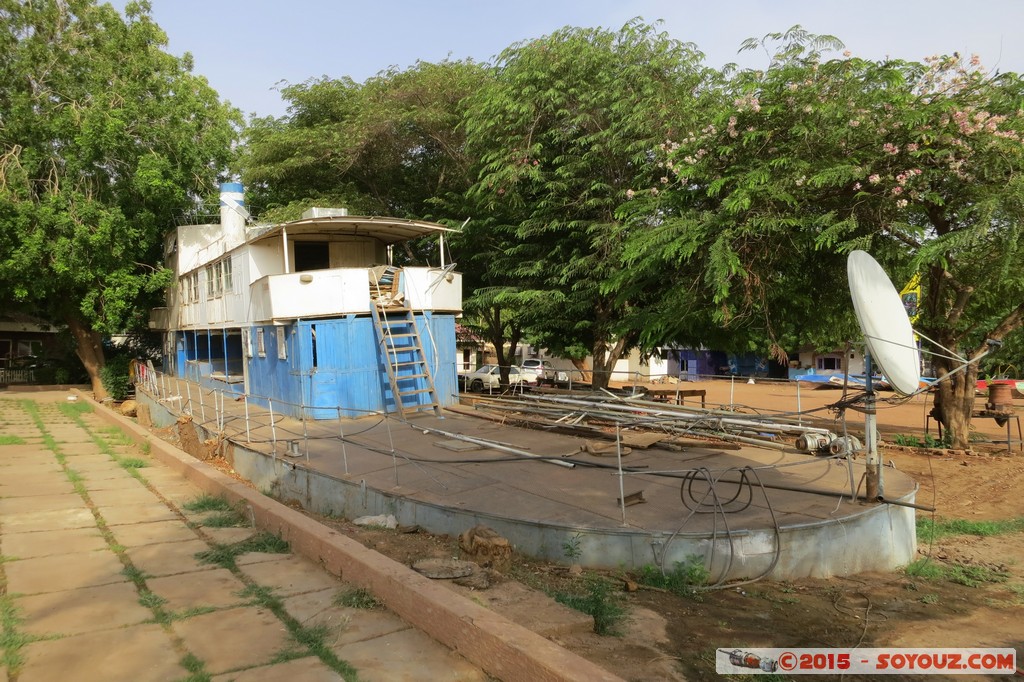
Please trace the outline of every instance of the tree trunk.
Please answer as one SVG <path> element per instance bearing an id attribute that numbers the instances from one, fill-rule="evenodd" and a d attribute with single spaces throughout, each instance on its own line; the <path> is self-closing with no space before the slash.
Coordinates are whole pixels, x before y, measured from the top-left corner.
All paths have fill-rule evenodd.
<path id="1" fill-rule="evenodd" d="M 587 367 L 584 359 L 571 358 L 573 365 L 578 371 L 578 379 L 572 377 L 578 381 L 587 382 L 592 382 L 592 372 Z"/>
<path id="2" fill-rule="evenodd" d="M 931 416 L 941 424 L 943 431 L 943 439 L 948 446 L 955 449 L 969 449 L 970 424 L 976 395 L 976 385 L 978 374 L 978 363 L 970 363 L 964 371 L 958 372 L 948 379 L 942 379 L 955 369 L 955 361 L 937 355 L 934 361 L 938 382 L 931 412 Z"/>
<path id="3" fill-rule="evenodd" d="M 620 358 L 627 342 L 627 338 L 620 338 L 611 347 L 605 339 L 595 339 L 593 350 L 593 372 L 592 387 L 596 389 L 604 389 L 608 387 L 612 371 L 615 365 Z"/>
<path id="4" fill-rule="evenodd" d="M 67 323 L 70 331 L 75 341 L 75 350 L 89 376 L 94 397 L 98 401 L 108 398 L 108 394 L 102 383 L 100 372 L 105 363 L 101 336 L 96 332 L 90 329 L 78 318 L 68 318 Z"/>

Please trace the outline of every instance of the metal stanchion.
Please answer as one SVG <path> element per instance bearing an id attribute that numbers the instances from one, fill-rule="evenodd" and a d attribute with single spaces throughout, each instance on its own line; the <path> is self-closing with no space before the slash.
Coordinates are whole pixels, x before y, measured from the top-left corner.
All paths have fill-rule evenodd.
<path id="1" fill-rule="evenodd" d="M 272 403 L 272 399 L 268 398 L 268 405 L 270 417 L 270 424 L 272 432 L 272 440 L 273 454 L 276 458 L 276 429 L 274 421 L 274 415 Z"/>
<path id="2" fill-rule="evenodd" d="M 246 437 L 247 443 L 251 443 L 250 427 L 249 418 L 249 411 L 247 398 L 247 394 L 243 394 L 244 407 L 245 413 L 245 419 Z"/>

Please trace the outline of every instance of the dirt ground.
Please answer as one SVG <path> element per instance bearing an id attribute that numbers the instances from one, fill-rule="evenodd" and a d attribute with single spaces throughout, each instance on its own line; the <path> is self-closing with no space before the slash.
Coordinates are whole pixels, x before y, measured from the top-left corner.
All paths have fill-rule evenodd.
<path id="1" fill-rule="evenodd" d="M 758 647 L 1015 647 L 1019 665 L 1024 665 L 1024 531 L 988 537 L 956 535 L 933 543 L 919 542 L 918 554 L 957 578 L 928 578 L 900 572 L 784 582 L 764 581 L 682 597 L 669 592 L 643 588 L 628 591 L 636 576 L 585 571 L 577 576 L 563 566 L 547 565 L 520 557 L 490 572 L 495 591 L 514 580 L 544 592 L 584 592 L 596 574 L 614 587 L 608 598 L 625 608 L 626 616 L 613 636 L 577 632 L 551 636 L 559 643 L 630 681 L 715 679 L 715 649 Z M 920 485 L 917 503 L 936 507 L 934 514 L 918 511 L 918 522 L 924 519 L 1006 520 L 1024 518 L 1024 454 L 984 440 L 1006 438 L 1006 431 L 988 419 L 976 424 L 976 446 L 969 452 L 894 446 L 892 441 L 912 436 L 923 440 L 928 399 L 919 397 L 903 404 L 883 403 L 878 416 L 885 461 L 914 477 Z M 339 519 L 320 519 L 407 566 L 422 558 L 459 557 L 457 539 L 418 532 L 368 530 Z M 707 390 L 708 403 L 739 406 L 740 411 L 797 410 L 797 396 L 792 384 L 715 381 L 683 386 Z M 840 398 L 840 390 L 802 390 L 799 399 L 802 410 L 824 407 Z M 854 412 L 846 415 L 851 432 L 863 427 L 863 416 Z M 830 420 L 832 416 L 827 410 L 817 413 Z"/>

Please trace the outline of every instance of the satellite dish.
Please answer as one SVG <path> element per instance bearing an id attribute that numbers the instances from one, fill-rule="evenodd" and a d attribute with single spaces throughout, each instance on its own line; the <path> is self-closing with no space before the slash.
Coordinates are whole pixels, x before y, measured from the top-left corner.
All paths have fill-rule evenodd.
<path id="1" fill-rule="evenodd" d="M 856 315 L 869 352 L 894 390 L 903 395 L 914 394 L 920 387 L 920 352 L 915 341 L 913 329 L 902 300 L 883 268 L 866 252 L 857 250 L 850 253 L 847 264 L 849 285 Z"/>

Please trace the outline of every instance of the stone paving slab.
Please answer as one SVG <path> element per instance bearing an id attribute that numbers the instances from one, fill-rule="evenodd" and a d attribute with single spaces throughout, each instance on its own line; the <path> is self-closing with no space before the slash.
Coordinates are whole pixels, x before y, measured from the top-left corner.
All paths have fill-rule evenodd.
<path id="1" fill-rule="evenodd" d="M 11 498 L 30 497 L 42 495 L 49 495 L 66 494 L 75 492 L 73 484 L 65 478 L 53 478 L 49 480 L 26 484 L 0 484 L 0 498 Z"/>
<path id="2" fill-rule="evenodd" d="M 67 465 L 78 470 L 87 470 L 91 468 L 96 468 L 110 466 L 116 464 L 110 457 L 104 454 L 90 454 L 86 455 L 71 455 L 67 456 Z"/>
<path id="3" fill-rule="evenodd" d="M 39 477 L 45 475 L 60 474 L 63 470 L 56 460 L 39 460 L 30 462 L 25 461 L 21 462 L 11 462 L 5 465 L 0 469 L 3 473 L 5 480 L 15 482 L 31 477 Z"/>
<path id="4" fill-rule="evenodd" d="M 197 536 L 195 532 L 178 519 L 173 521 L 160 521 L 128 525 L 120 525 L 110 529 L 118 543 L 129 548 L 164 542 L 175 542 L 195 540 Z"/>
<path id="5" fill-rule="evenodd" d="M 3 533 L 11 533 L 79 528 L 92 528 L 96 526 L 96 520 L 92 512 L 86 508 L 81 509 L 48 511 L 20 514 L 5 515 L 3 519 Z"/>
<path id="6" fill-rule="evenodd" d="M 6 533 L 0 536 L 0 550 L 5 556 L 24 559 L 71 553 L 91 552 L 107 548 L 107 542 L 96 528 L 78 528 L 74 529 L 20 533 Z"/>
<path id="7" fill-rule="evenodd" d="M 238 605 L 244 600 L 238 595 L 246 586 L 228 570 L 221 568 L 211 568 L 203 571 L 172 576 L 151 578 L 146 580 L 146 585 L 151 591 L 167 600 L 166 608 L 169 612 L 201 607 L 226 607 Z"/>
<path id="8" fill-rule="evenodd" d="M 53 456 L 50 451 L 35 444 L 26 443 L 24 444 L 19 444 L 0 446 L 0 453 L 2 456 L 0 462 L 15 461 L 20 457 L 48 457 L 52 460 Z"/>
<path id="9" fill-rule="evenodd" d="M 250 527 L 236 528 L 217 528 L 201 527 L 201 532 L 209 537 L 215 542 L 219 544 L 232 544 L 243 541 L 251 537 L 257 532 L 256 529 Z"/>
<path id="10" fill-rule="evenodd" d="M 280 682 L 284 680 L 292 680 L 304 682 L 339 682 L 344 680 L 343 676 L 326 666 L 317 658 L 312 656 L 278 664 L 253 668 L 244 671 L 214 676 L 211 682 Z"/>
<path id="11" fill-rule="evenodd" d="M 283 600 L 286 611 L 294 618 L 305 626 L 323 625 L 331 629 L 329 640 L 333 647 L 377 638 L 409 628 L 410 625 L 392 613 L 382 608 L 374 609 L 358 609 L 334 605 L 334 599 L 339 590 L 331 589 L 288 597 Z"/>
<path id="12" fill-rule="evenodd" d="M 183 483 L 176 486 L 165 485 L 163 486 L 154 486 L 156 492 L 180 509 L 187 503 L 201 496 L 201 491 L 190 484 Z"/>
<path id="13" fill-rule="evenodd" d="M 268 610 L 251 607 L 241 607 L 201 615 L 173 623 L 172 628 L 184 641 L 187 648 L 206 663 L 206 671 L 212 674 L 267 664 L 278 654 L 288 648 L 292 641 L 285 625 Z"/>
<path id="14" fill-rule="evenodd" d="M 25 663 L 18 678 L 19 682 L 54 682 L 60 680 L 79 682 L 110 682 L 114 680 L 137 682 L 166 682 L 185 678 L 188 672 L 178 664 L 179 654 L 174 651 L 171 638 L 158 624 L 148 624 L 79 635 L 56 640 L 35 642 L 24 647 Z"/>
<path id="15" fill-rule="evenodd" d="M 100 474 L 105 472 L 118 471 L 124 471 L 115 461 L 108 458 L 104 461 L 84 459 L 83 457 L 82 461 L 69 461 L 68 466 L 86 476 Z"/>
<path id="16" fill-rule="evenodd" d="M 99 507 L 107 507 L 156 503 L 161 503 L 158 497 L 151 491 L 140 485 L 139 486 L 114 489 L 97 489 L 88 491 L 89 497 L 93 504 Z"/>
<path id="17" fill-rule="evenodd" d="M 279 560 L 238 566 L 242 572 L 256 583 L 273 588 L 278 595 L 286 596 L 332 588 L 336 589 L 343 585 L 339 579 L 329 574 L 321 567 L 298 555 L 281 555 Z"/>
<path id="18" fill-rule="evenodd" d="M 125 471 L 119 468 L 106 471 L 99 471 L 83 474 L 84 484 L 87 489 L 90 493 L 97 490 L 120 490 L 140 488 L 144 489 L 144 485 Z"/>
<path id="19" fill-rule="evenodd" d="M 71 460 L 76 460 L 83 457 L 100 456 L 110 458 L 98 446 L 92 443 L 72 443 L 61 446 L 61 452 Z"/>
<path id="20" fill-rule="evenodd" d="M 124 566 L 114 554 L 108 550 L 101 551 L 59 555 L 19 560 L 5 563 L 4 568 L 7 580 L 7 593 L 19 593 L 27 595 L 109 584 L 126 580 L 122 572 Z"/>
<path id="21" fill-rule="evenodd" d="M 71 635 L 92 632 L 142 623 L 153 618 L 153 612 L 138 603 L 139 596 L 134 584 L 126 582 L 15 598 L 15 605 L 22 611 L 23 621 L 21 627 L 26 632 L 38 635 L 55 634 Z"/>
<path id="22" fill-rule="evenodd" d="M 381 637 L 331 648 L 339 657 L 357 669 L 361 682 L 419 682 L 423 680 L 434 682 L 485 682 L 489 679 L 487 675 L 454 652 L 439 646 L 433 639 L 416 629 L 410 628 Z"/>
<path id="23" fill-rule="evenodd" d="M 14 498 L 0 498 L 0 518 L 9 514 L 64 510 L 84 509 L 88 508 L 81 496 L 76 493 L 72 492 L 67 494 L 51 495 L 42 495 Z"/>
<path id="24" fill-rule="evenodd" d="M 16 489 L 26 486 L 40 486 L 56 482 L 65 482 L 70 483 L 65 475 L 59 471 L 53 471 L 19 475 L 15 477 L 6 471 L 0 470 L 0 495 L 6 490 Z"/>
<path id="25" fill-rule="evenodd" d="M 208 564 L 201 564 L 195 557 L 196 553 L 211 549 L 207 543 L 198 539 L 181 542 L 151 544 L 127 549 L 127 553 L 133 565 L 148 575 L 159 577 L 191 572 L 208 570 L 212 566 Z"/>
<path id="26" fill-rule="evenodd" d="M 163 504 L 158 502 L 154 502 L 150 504 L 141 504 L 110 506 L 96 505 L 107 524 L 111 527 L 119 525 L 157 521 L 178 520 L 180 517 Z"/>

